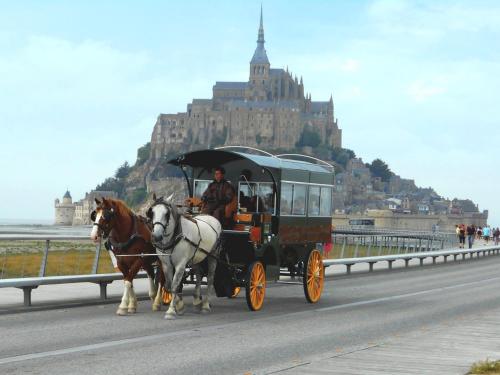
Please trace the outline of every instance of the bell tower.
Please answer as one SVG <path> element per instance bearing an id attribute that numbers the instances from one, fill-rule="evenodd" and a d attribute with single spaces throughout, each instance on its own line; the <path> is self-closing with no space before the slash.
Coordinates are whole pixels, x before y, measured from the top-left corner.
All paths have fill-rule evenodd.
<path id="1" fill-rule="evenodd" d="M 249 83 L 253 90 L 254 96 L 256 95 L 259 99 L 265 99 L 266 93 L 266 88 L 269 82 L 269 76 L 270 64 L 264 46 L 265 41 L 264 39 L 263 16 L 262 6 L 261 4 L 260 25 L 258 35 L 257 46 L 250 63 L 250 76 Z"/>

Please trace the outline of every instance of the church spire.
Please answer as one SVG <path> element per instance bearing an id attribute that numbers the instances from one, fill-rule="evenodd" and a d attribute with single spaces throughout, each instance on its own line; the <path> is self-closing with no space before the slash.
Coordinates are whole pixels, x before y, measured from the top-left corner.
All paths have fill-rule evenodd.
<path id="1" fill-rule="evenodd" d="M 260 25 L 258 33 L 258 39 L 257 43 L 260 43 L 264 44 L 265 42 L 264 37 L 263 20 L 263 14 L 262 3 L 261 6 L 260 21 Z"/>
<path id="2" fill-rule="evenodd" d="M 264 37 L 263 18 L 263 13 L 262 6 L 261 4 L 260 23 L 258 33 L 257 47 L 250 63 L 253 64 L 269 64 L 269 62 L 264 45 L 265 41 Z"/>

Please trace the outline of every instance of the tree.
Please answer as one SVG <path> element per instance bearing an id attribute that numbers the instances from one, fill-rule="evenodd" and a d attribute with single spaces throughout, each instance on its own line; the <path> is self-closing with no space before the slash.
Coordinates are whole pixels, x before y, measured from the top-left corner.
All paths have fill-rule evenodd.
<path id="1" fill-rule="evenodd" d="M 349 160 L 354 158 L 356 157 L 355 152 L 349 149 L 339 148 L 334 148 L 331 153 L 331 159 L 337 163 L 345 168 Z"/>
<path id="2" fill-rule="evenodd" d="M 312 129 L 311 129 L 307 126 L 306 126 L 303 131 L 300 137 L 298 142 L 296 143 L 296 147 L 304 147 L 308 146 L 314 148 L 320 145 L 321 143 L 321 138 L 319 134 Z"/>
<path id="3" fill-rule="evenodd" d="M 101 191 L 112 191 L 116 192 L 119 198 L 122 198 L 125 189 L 123 180 L 119 180 L 115 178 L 110 177 L 105 180 L 102 184 L 97 185 L 96 190 Z"/>
<path id="4" fill-rule="evenodd" d="M 372 175 L 376 177 L 380 177 L 384 182 L 388 182 L 390 179 L 394 174 L 390 169 L 386 163 L 380 159 L 376 159 L 372 161 L 372 163 L 368 166 Z"/>
<path id="5" fill-rule="evenodd" d="M 129 174 L 131 170 L 131 168 L 127 161 L 125 161 L 117 170 L 115 174 L 115 178 L 119 179 L 123 179 L 127 177 Z"/>
<path id="6" fill-rule="evenodd" d="M 151 150 L 151 143 L 149 142 L 144 145 L 138 149 L 137 154 L 137 158 L 136 165 L 142 165 L 149 159 Z"/>

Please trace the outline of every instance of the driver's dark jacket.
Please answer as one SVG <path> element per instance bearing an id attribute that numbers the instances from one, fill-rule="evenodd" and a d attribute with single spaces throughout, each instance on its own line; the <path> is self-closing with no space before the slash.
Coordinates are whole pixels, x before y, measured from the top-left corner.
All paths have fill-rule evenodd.
<path id="1" fill-rule="evenodd" d="M 229 203 L 233 200 L 235 192 L 233 186 L 226 180 L 224 179 L 219 182 L 215 180 L 211 182 L 203 194 L 201 198 L 204 204 L 202 212 L 214 216 L 222 222 L 224 215 L 224 209 L 225 205 Z"/>

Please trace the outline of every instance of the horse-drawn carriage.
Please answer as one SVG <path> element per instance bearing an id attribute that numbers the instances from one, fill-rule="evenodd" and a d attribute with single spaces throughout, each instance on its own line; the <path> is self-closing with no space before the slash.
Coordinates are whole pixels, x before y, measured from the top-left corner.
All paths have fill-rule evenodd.
<path id="1" fill-rule="evenodd" d="M 208 260 L 215 259 L 217 264 L 213 281 L 217 297 L 231 297 L 238 288 L 245 288 L 247 304 L 250 310 L 258 310 L 262 307 L 265 294 L 266 282 L 279 280 L 284 273 L 301 278 L 307 302 L 314 303 L 320 299 L 324 281 L 324 270 L 321 252 L 316 245 L 329 243 L 331 239 L 332 192 L 334 181 L 333 167 L 317 159 L 296 155 L 275 155 L 244 147 L 224 147 L 218 149 L 189 152 L 169 161 L 173 165 L 180 167 L 186 179 L 190 202 L 197 202 L 212 180 L 214 168 L 222 166 L 226 171 L 225 177 L 235 189 L 235 201 L 226 207 L 226 214 L 230 219 L 222 230 L 219 251 L 209 254 L 208 249 L 203 250 Z M 195 206 L 191 222 L 197 219 Z M 197 240 L 190 240 L 194 246 Z"/>

